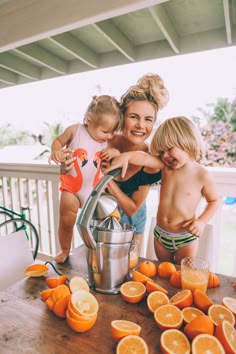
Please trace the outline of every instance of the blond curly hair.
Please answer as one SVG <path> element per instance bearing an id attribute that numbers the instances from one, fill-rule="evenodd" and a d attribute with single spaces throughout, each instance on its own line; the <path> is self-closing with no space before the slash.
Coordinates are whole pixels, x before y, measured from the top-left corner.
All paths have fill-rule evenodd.
<path id="1" fill-rule="evenodd" d="M 132 102 L 137 101 L 146 101 L 150 102 L 153 106 L 155 110 L 156 114 L 159 110 L 164 108 L 167 104 L 169 100 L 169 94 L 167 90 L 161 77 L 156 74 L 148 73 L 139 79 L 136 85 L 130 87 L 122 96 L 120 100 L 120 105 L 123 115 L 127 109 L 128 105 Z"/>

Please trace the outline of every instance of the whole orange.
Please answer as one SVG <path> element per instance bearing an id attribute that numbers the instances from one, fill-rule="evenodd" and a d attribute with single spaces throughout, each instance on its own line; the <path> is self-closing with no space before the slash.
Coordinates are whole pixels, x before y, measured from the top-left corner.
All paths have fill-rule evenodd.
<path id="1" fill-rule="evenodd" d="M 197 335 L 205 333 L 208 334 L 213 335 L 214 333 L 214 325 L 213 323 L 207 315 L 200 315 L 202 316 L 198 316 L 191 320 L 184 328 L 184 333 L 191 339 L 195 338 Z"/>
<path id="2" fill-rule="evenodd" d="M 143 274 L 149 277 L 154 277 L 156 274 L 157 273 L 157 269 L 155 263 L 151 261 L 144 261 L 140 263 L 138 267 L 138 271 Z"/>
<path id="3" fill-rule="evenodd" d="M 157 269 L 157 272 L 160 277 L 166 278 L 170 278 L 172 274 L 176 271 L 176 268 L 174 264 L 170 262 L 164 262 L 160 263 Z"/>
<path id="4" fill-rule="evenodd" d="M 181 272 L 180 270 L 176 270 L 175 273 L 174 271 L 170 277 L 170 283 L 173 287 L 180 288 L 181 288 L 182 284 L 181 276 Z"/>

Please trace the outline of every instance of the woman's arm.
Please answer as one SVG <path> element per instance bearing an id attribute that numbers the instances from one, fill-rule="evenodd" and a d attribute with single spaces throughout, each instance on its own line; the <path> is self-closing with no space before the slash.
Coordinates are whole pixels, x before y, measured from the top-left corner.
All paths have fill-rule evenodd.
<path id="1" fill-rule="evenodd" d="M 110 193 L 115 196 L 118 202 L 118 206 L 123 210 L 125 214 L 129 216 L 133 216 L 138 210 L 146 199 L 149 191 L 150 189 L 150 185 L 140 186 L 138 190 L 133 193 L 131 197 L 127 196 L 119 187 L 114 181 L 112 181 L 108 184 L 107 188 Z"/>
<path id="2" fill-rule="evenodd" d="M 120 167 L 122 168 L 122 172 L 121 176 L 124 177 L 128 168 L 128 164 L 132 164 L 140 166 L 148 167 L 150 172 L 150 168 L 151 169 L 155 170 L 152 172 L 155 173 L 163 167 L 163 164 L 159 158 L 155 156 L 149 154 L 142 151 L 134 151 L 130 152 L 126 152 L 116 157 L 112 160 L 111 164 L 105 171 L 105 173 Z"/>

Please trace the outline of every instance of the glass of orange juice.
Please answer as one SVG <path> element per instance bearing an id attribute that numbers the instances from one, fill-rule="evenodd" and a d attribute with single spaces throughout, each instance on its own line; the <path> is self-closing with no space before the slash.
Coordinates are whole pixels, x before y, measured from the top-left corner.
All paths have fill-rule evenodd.
<path id="1" fill-rule="evenodd" d="M 137 266 L 139 258 L 140 248 L 140 244 L 139 240 L 134 240 L 131 245 L 130 251 L 129 254 L 129 270 L 131 270 L 135 268 Z"/>
<path id="2" fill-rule="evenodd" d="M 199 289 L 205 293 L 207 289 L 207 286 L 209 277 L 210 269 L 210 265 L 208 261 L 204 258 L 198 257 L 187 257 L 181 260 L 181 273 L 182 285 L 182 289 L 189 289 L 193 292 L 195 289 Z"/>

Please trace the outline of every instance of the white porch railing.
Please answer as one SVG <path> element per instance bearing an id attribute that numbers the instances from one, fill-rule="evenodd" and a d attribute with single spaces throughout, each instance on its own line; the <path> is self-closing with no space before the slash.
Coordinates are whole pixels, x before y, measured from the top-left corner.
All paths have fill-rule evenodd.
<path id="1" fill-rule="evenodd" d="M 21 206 L 30 206 L 29 218 L 38 230 L 40 239 L 39 251 L 38 258 L 45 260 L 51 259 L 59 250 L 59 246 L 57 236 L 57 231 L 59 216 L 59 190 L 58 186 L 59 178 L 59 167 L 55 165 L 50 165 L 38 162 L 28 164 L 20 163 L 0 163 L 0 204 L 19 213 Z M 215 270 L 220 272 L 219 266 L 221 257 L 224 257 L 220 245 L 223 241 L 222 226 L 224 215 L 224 210 L 223 197 L 228 196 L 236 196 L 236 168 L 232 169 L 228 168 L 212 167 L 208 169 L 212 174 L 216 182 L 218 192 L 221 197 L 222 201 L 217 213 L 213 220 L 215 232 L 214 238 L 215 246 L 213 249 L 215 256 Z M 154 187 L 150 193 L 147 201 L 149 221 L 146 228 L 143 255 L 146 256 L 146 247 L 148 240 L 149 230 L 151 218 L 155 217 L 158 200 L 158 194 Z M 231 275 L 236 275 L 236 242 L 230 246 L 230 251 L 233 254 Z M 82 242 L 75 227 L 75 234 L 72 247 L 75 247 Z M 236 217 L 233 222 L 236 224 Z M 235 205 L 235 214 L 236 212 L 236 203 Z"/>

